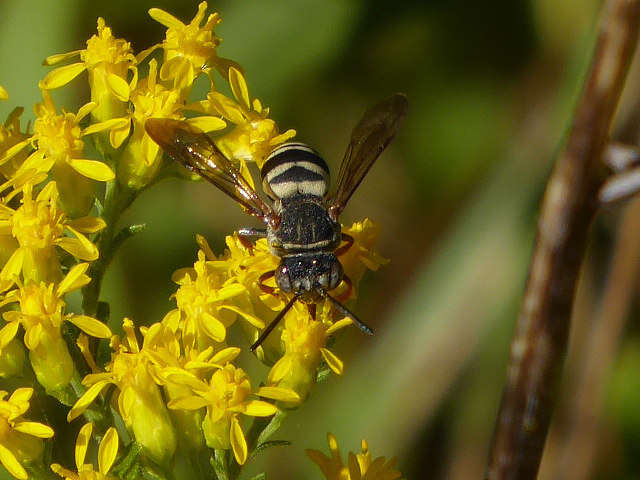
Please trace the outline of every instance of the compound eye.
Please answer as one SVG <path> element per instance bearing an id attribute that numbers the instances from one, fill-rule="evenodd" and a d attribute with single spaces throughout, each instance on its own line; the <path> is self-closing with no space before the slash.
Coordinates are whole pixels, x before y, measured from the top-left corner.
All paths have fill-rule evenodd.
<path id="1" fill-rule="evenodd" d="M 328 289 L 331 290 L 337 287 L 342 279 L 343 275 L 343 270 L 341 265 L 338 260 L 331 264 L 329 275 L 331 277 L 329 278 L 330 282 Z"/>
<path id="2" fill-rule="evenodd" d="M 287 293 L 292 291 L 291 279 L 290 278 L 288 266 L 280 264 L 275 272 L 275 277 L 276 283 L 281 290 Z"/>

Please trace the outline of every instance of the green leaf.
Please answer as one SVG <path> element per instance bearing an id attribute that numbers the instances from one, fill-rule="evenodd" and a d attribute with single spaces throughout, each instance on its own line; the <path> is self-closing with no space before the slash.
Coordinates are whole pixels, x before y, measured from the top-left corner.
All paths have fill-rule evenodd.
<path id="1" fill-rule="evenodd" d="M 267 443 L 267 441 L 280 427 L 287 416 L 287 412 L 284 410 L 279 410 L 272 418 L 271 420 L 262 431 L 258 437 L 256 445 L 260 446 L 262 444 Z"/>
<path id="2" fill-rule="evenodd" d="M 263 472 L 251 478 L 250 480 L 266 480 L 266 473 Z"/>
<path id="3" fill-rule="evenodd" d="M 263 452 L 263 451 L 272 447 L 278 447 L 287 446 L 291 445 L 291 442 L 286 440 L 273 440 L 269 441 L 259 444 L 251 453 L 249 459 L 251 460 L 259 454 Z"/>

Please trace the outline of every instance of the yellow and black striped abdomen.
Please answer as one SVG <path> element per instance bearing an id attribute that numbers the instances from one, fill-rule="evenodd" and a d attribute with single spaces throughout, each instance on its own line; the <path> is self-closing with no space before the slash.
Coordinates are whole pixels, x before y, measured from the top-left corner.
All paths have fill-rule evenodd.
<path id="1" fill-rule="evenodd" d="M 261 173 L 264 191 L 273 199 L 284 199 L 299 195 L 310 195 L 322 198 L 327 192 L 329 183 L 329 169 L 323 158 L 313 149 L 303 143 L 286 143 L 276 148 L 267 158 L 262 168 Z"/>

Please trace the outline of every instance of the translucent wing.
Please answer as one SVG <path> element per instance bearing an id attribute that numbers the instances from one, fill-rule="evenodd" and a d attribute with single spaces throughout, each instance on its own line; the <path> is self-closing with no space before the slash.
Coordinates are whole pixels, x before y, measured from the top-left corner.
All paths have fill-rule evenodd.
<path id="1" fill-rule="evenodd" d="M 408 105 L 406 97 L 402 94 L 395 94 L 366 111 L 363 117 L 354 129 L 339 171 L 337 187 L 334 195 L 330 202 L 329 211 L 335 221 L 345 207 L 349 199 L 359 185 L 374 162 L 395 136 L 402 119 L 406 116 Z"/>
<path id="2" fill-rule="evenodd" d="M 277 222 L 277 216 L 270 206 L 265 203 L 241 174 L 238 168 L 229 161 L 206 134 L 197 128 L 183 121 L 170 119 L 152 118 L 146 121 L 145 128 L 150 137 L 169 155 L 188 169 L 198 174 L 212 183 L 243 206 L 251 214 L 262 218 L 265 223 Z"/>

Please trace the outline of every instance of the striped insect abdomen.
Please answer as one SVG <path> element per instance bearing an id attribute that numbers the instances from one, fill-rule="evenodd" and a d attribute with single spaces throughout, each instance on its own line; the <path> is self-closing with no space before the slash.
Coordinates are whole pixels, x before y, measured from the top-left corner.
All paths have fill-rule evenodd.
<path id="1" fill-rule="evenodd" d="M 300 195 L 309 195 L 322 198 L 327 192 L 329 183 L 329 169 L 323 158 L 309 146 L 301 143 L 286 143 L 276 148 L 267 158 L 262 168 L 261 173 L 264 191 L 273 199 L 285 199 Z"/>

